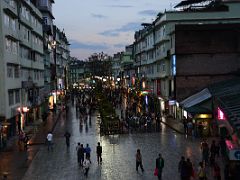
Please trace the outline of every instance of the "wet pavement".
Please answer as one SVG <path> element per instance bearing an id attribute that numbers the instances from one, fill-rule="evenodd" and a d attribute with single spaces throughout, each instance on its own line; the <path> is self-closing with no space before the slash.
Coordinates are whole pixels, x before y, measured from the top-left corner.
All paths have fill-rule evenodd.
<path id="1" fill-rule="evenodd" d="M 23 177 L 35 156 L 44 142 L 46 137 L 46 133 L 50 130 L 52 130 L 57 122 L 58 119 L 57 119 L 60 115 L 60 111 L 56 114 L 58 115 L 53 115 L 53 113 L 50 113 L 47 120 L 46 124 L 42 124 L 39 128 L 38 132 L 35 133 L 37 134 L 32 135 L 29 141 L 29 145 L 27 151 L 25 151 L 22 145 L 20 149 L 19 147 L 18 140 L 17 136 L 11 138 L 8 144 L 8 147 L 2 152 L 0 152 L 0 178 L 2 178 L 3 174 L 3 173 L 7 172 L 8 174 L 8 179 L 13 180 L 19 180 Z"/>
<path id="2" fill-rule="evenodd" d="M 165 160 L 165 166 L 163 172 L 163 179 L 168 180 L 179 179 L 177 170 L 179 160 L 182 155 L 191 159 L 196 170 L 198 163 L 201 159 L 200 144 L 200 140 L 192 137 L 188 138 L 163 124 L 160 132 L 148 133 L 139 133 L 105 136 L 99 136 L 99 126 L 97 116 L 98 116 L 97 112 L 89 119 L 82 121 L 82 126 L 80 126 L 81 122 L 79 118 L 76 115 L 75 108 L 71 108 L 67 116 L 63 113 L 55 127 L 54 136 L 54 148 L 53 152 L 48 152 L 46 145 L 41 145 L 36 155 L 32 161 L 26 173 L 22 180 L 75 180 L 84 179 L 83 170 L 78 166 L 77 161 L 76 146 L 77 142 L 81 142 L 85 146 L 87 142 L 92 149 L 91 158 L 92 163 L 90 169 L 88 179 L 105 180 L 130 180 L 141 179 L 145 180 L 158 179 L 153 175 L 155 166 L 155 160 L 160 152 Z M 140 149 L 143 157 L 143 164 L 145 171 L 144 173 L 136 172 L 135 167 L 135 153 L 138 148 Z M 96 148 L 97 142 L 101 142 L 103 149 L 103 161 L 102 165 L 98 165 L 96 159 Z M 71 134 L 70 149 L 67 151 L 64 134 L 67 129 Z M 208 167 L 208 173 L 211 177 L 211 172 Z M 220 157 L 217 161 L 221 161 Z"/>

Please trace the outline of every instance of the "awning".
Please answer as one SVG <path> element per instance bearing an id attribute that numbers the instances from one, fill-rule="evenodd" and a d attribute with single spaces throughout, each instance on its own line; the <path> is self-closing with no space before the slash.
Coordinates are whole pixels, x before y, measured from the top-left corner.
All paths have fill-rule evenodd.
<path id="1" fill-rule="evenodd" d="M 187 98 L 181 102 L 180 101 L 180 105 L 184 108 L 188 108 L 195 105 L 200 103 L 212 97 L 212 96 L 208 89 L 206 88 L 201 91 Z"/>
<path id="2" fill-rule="evenodd" d="M 185 109 L 185 110 L 193 115 L 198 114 L 211 114 L 212 112 L 212 111 L 206 108 L 199 106 L 192 106 L 190 107 Z"/>

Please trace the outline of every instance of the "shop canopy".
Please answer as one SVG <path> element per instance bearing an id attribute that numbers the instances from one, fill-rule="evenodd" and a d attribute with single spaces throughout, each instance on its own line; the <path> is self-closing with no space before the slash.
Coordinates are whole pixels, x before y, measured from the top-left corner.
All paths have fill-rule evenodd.
<path id="1" fill-rule="evenodd" d="M 212 97 L 212 96 L 208 89 L 206 88 L 201 91 L 189 97 L 181 102 L 180 103 L 181 106 L 185 109 L 189 108 L 202 102 Z"/>
<path id="2" fill-rule="evenodd" d="M 193 116 L 197 114 L 212 114 L 212 111 L 206 108 L 199 106 L 195 105 L 197 106 L 194 106 L 184 109 L 188 112 L 192 114 L 190 115 L 194 115 Z"/>

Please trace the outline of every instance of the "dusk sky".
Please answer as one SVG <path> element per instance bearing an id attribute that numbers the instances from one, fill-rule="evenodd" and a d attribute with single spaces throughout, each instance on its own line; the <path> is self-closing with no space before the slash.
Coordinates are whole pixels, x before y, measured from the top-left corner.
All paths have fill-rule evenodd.
<path id="1" fill-rule="evenodd" d="M 86 0 L 88 1 L 80 0 L 56 0 L 53 6 L 53 13 L 55 17 L 55 24 L 62 30 L 63 28 L 70 43 L 71 56 L 81 59 L 85 59 L 95 52 L 102 52 L 112 55 L 120 51 L 123 51 L 126 45 L 133 43 L 135 31 L 141 29 L 141 23 L 148 23 L 153 21 L 158 13 L 163 11 L 172 9 L 181 0 Z"/>

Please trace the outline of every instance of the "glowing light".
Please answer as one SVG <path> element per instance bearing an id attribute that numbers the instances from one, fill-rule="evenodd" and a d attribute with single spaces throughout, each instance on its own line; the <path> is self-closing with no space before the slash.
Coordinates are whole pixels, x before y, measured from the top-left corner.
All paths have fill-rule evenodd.
<path id="1" fill-rule="evenodd" d="M 145 96 L 145 102 L 147 106 L 148 104 L 148 96 Z"/>
<path id="2" fill-rule="evenodd" d="M 142 88 L 145 89 L 146 88 L 146 84 L 144 80 L 142 83 Z"/>
<path id="3" fill-rule="evenodd" d="M 22 108 L 23 112 L 28 112 L 29 111 L 28 107 L 24 107 Z"/>
<path id="4" fill-rule="evenodd" d="M 218 107 L 217 111 L 218 113 L 218 120 L 226 120 L 226 119 L 225 115 L 222 110 Z"/>

